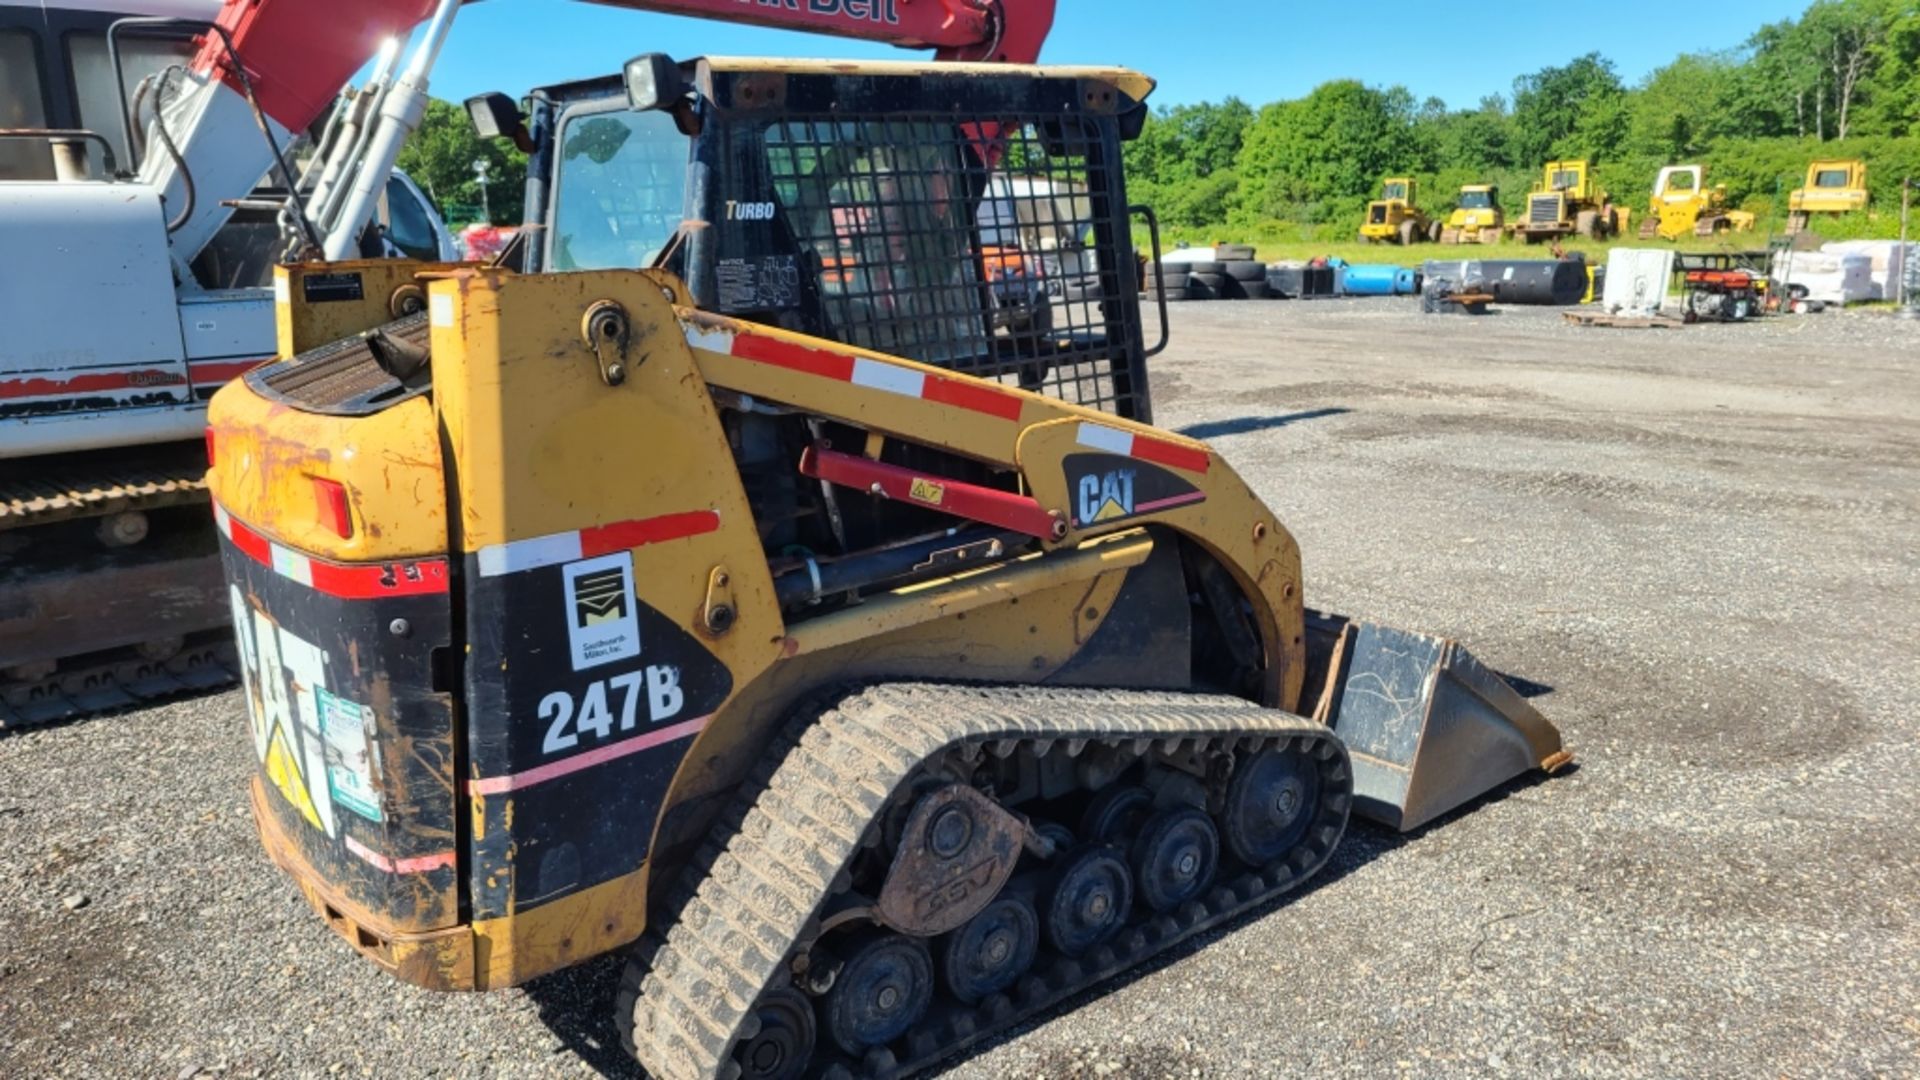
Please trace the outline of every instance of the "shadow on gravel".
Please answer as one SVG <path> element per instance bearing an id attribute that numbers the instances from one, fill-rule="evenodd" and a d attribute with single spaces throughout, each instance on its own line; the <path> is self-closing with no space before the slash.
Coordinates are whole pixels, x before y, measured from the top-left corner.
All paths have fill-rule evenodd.
<path id="1" fill-rule="evenodd" d="M 623 1049 L 613 1022 L 613 1007 L 626 957 L 624 949 L 527 984 L 523 989 L 537 1009 L 540 1018 L 561 1044 L 554 1054 L 573 1054 L 602 1077 L 643 1080 L 646 1075 Z"/>
<path id="2" fill-rule="evenodd" d="M 1344 407 L 1325 407 L 1293 413 L 1258 417 L 1245 417 L 1228 420 L 1198 423 L 1174 430 L 1183 435 L 1197 439 L 1204 439 L 1269 430 L 1301 422 L 1349 413 L 1354 410 Z"/>
<path id="3" fill-rule="evenodd" d="M 1516 779 L 1410 833 L 1401 834 L 1369 822 L 1354 820 L 1325 867 L 1302 888 L 1279 896 L 1212 929 L 1177 944 L 1144 963 L 1043 1012 L 931 1069 L 934 1076 L 1064 1015 L 1090 1005 L 1148 975 L 1211 946 L 1253 922 L 1267 917 L 1298 899 L 1333 885 L 1370 863 L 1458 819 L 1550 779 L 1536 771 Z M 621 1048 L 611 1015 L 625 956 L 617 952 L 527 984 L 523 989 L 558 1042 L 555 1054 L 572 1053 L 602 1077 L 643 1080 L 645 1075 Z M 1578 764 L 1568 764 L 1555 778 L 1565 778 L 1579 771 Z"/>

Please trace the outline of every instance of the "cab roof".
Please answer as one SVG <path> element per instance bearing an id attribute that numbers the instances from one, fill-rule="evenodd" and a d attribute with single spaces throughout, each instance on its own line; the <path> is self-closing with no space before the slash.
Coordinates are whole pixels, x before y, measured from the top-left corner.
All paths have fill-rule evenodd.
<path id="1" fill-rule="evenodd" d="M 981 62 L 944 62 L 933 60 L 859 60 L 782 58 L 727 56 L 694 57 L 693 63 L 702 64 L 714 72 L 833 75 L 924 76 L 928 75 L 1070 79 L 1088 79 L 1108 82 L 1137 103 L 1145 100 L 1157 85 L 1151 77 L 1130 69 L 1108 66 L 1013 64 Z"/>

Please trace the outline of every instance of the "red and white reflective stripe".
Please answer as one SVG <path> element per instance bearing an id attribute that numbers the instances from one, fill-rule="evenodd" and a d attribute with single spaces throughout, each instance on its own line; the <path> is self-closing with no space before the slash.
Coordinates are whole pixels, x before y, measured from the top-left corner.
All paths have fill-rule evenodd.
<path id="1" fill-rule="evenodd" d="M 214 359 L 190 361 L 189 371 L 192 382 L 197 385 L 223 384 L 242 375 L 272 358 L 255 357 L 244 359 Z"/>
<path id="2" fill-rule="evenodd" d="M 187 379 L 177 371 L 160 368 L 147 367 L 128 370 L 78 373 L 53 378 L 34 376 L 0 379 L 0 400 L 46 397 L 54 397 L 164 389 L 187 385 Z"/>
<path id="3" fill-rule="evenodd" d="M 359 600 L 418 595 L 442 594 L 449 591 L 448 563 L 442 558 L 366 564 L 338 564 L 312 558 L 273 542 L 233 517 L 216 502 L 213 509 L 220 532 L 248 557 L 288 579 L 336 598 Z"/>
<path id="4" fill-rule="evenodd" d="M 915 399 L 947 405 L 1016 423 L 1021 417 L 1025 402 L 1017 393 L 973 380 L 920 371 L 896 362 L 791 343 L 772 336 L 705 327 L 690 321 L 682 325 L 691 347 Z"/>
<path id="5" fill-rule="evenodd" d="M 1076 439 L 1079 445 L 1110 453 L 1132 457 L 1203 474 L 1208 471 L 1211 459 L 1209 452 L 1091 422 L 1081 422 Z"/>
<path id="6" fill-rule="evenodd" d="M 394 859 L 367 847 L 351 835 L 346 835 L 344 844 L 350 852 L 375 867 L 387 873 L 421 873 L 454 866 L 455 852 L 448 851 L 422 856 Z"/>
<path id="7" fill-rule="evenodd" d="M 717 531 L 720 526 L 719 512 L 712 510 L 701 510 L 619 522 L 572 531 L 482 547 L 477 554 L 480 576 L 492 577 L 592 558 L 655 543 L 701 535 Z"/>
<path id="8" fill-rule="evenodd" d="M 520 772 L 494 777 L 470 780 L 467 784 L 468 792 L 481 795 L 495 795 L 521 790 L 649 749 L 694 736 L 702 730 L 711 719 L 710 714 L 542 766 Z"/>

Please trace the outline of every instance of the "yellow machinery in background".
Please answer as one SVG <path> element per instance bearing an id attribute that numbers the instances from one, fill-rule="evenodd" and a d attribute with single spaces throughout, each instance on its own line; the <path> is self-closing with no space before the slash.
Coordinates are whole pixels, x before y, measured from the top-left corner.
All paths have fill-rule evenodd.
<path id="1" fill-rule="evenodd" d="M 1369 203 L 1359 233 L 1360 240 L 1367 243 L 1390 242 L 1408 245 L 1424 241 L 1438 241 L 1441 234 L 1441 223 L 1430 219 L 1417 205 L 1417 184 L 1412 178 L 1394 177 L 1383 180 L 1380 198 Z"/>
<path id="2" fill-rule="evenodd" d="M 1787 234 L 1796 234 L 1806 229 L 1812 214 L 1838 214 L 1861 210 L 1868 205 L 1865 162 L 1858 159 L 1813 160 L 1809 165 L 1804 187 L 1790 192 Z"/>
<path id="3" fill-rule="evenodd" d="M 1441 230 L 1440 243 L 1455 244 L 1474 242 L 1489 244 L 1496 243 L 1504 233 L 1504 214 L 1499 202 L 1498 189 L 1491 185 L 1466 185 L 1461 188 L 1456 205 Z"/>
<path id="4" fill-rule="evenodd" d="M 1752 213 L 1728 208 L 1725 185 L 1706 187 L 1704 165 L 1689 164 L 1663 167 L 1657 175 L 1649 202 L 1649 211 L 1639 230 L 1639 238 L 1675 240 L 1688 236 L 1708 237 L 1731 231 L 1751 231 L 1756 220 Z"/>
<path id="5" fill-rule="evenodd" d="M 1593 180 L 1588 162 L 1584 160 L 1551 161 L 1544 166 L 1541 179 L 1530 193 L 1524 217 L 1510 226 L 1515 236 L 1530 244 L 1576 234 L 1586 239 L 1602 239 L 1615 235 L 1619 228 L 1619 215 L 1606 193 Z"/>
<path id="6" fill-rule="evenodd" d="M 513 269 L 356 262 L 280 267 L 280 355 L 213 399 L 208 442 L 221 545 L 258 766 L 250 797 L 262 843 L 330 926 L 372 962 L 413 984 L 452 990 L 498 989 L 629 947 L 613 1008 L 623 1046 L 660 1080 L 897 1076 L 931 1066 L 1297 888 L 1330 859 L 1353 813 L 1409 830 L 1571 755 L 1548 720 L 1454 641 L 1306 609 L 1301 552 L 1282 520 L 1210 445 L 1155 426 L 1122 150 L 1146 120 L 1150 79 L 1124 69 L 648 57 L 609 77 L 470 101 L 480 132 L 532 146 L 525 228 Z M 983 265 L 982 204 L 999 198 L 1022 220 L 1068 188 L 1085 195 L 1091 240 L 1041 319 L 1007 320 Z"/>

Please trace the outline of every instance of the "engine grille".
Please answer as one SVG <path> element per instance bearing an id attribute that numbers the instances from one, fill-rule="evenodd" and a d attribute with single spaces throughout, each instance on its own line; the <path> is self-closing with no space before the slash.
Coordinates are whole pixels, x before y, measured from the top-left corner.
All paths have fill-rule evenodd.
<path id="1" fill-rule="evenodd" d="M 1562 223 L 1561 196 L 1556 194 L 1539 194 L 1530 196 L 1528 218 L 1529 223 L 1535 225 L 1553 225 Z"/>
<path id="2" fill-rule="evenodd" d="M 425 385 L 409 387 L 381 368 L 363 334 L 331 342 L 293 357 L 261 365 L 246 375 L 248 384 L 258 393 L 308 411 L 340 415 L 366 415 L 426 391 Z M 381 326 L 380 331 L 409 345 L 424 348 L 431 337 L 427 313 L 421 312 Z"/>

